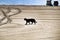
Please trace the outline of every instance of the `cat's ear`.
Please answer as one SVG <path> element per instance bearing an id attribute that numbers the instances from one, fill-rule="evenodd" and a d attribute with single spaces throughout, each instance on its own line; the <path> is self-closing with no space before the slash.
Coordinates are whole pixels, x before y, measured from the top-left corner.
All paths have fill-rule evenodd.
<path id="1" fill-rule="evenodd" d="M 26 19 L 28 18 L 23 18 Z"/>

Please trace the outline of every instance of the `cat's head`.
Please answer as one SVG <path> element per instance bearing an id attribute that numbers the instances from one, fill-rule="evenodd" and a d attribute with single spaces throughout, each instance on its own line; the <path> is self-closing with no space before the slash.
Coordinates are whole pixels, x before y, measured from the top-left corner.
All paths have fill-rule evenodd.
<path id="1" fill-rule="evenodd" d="M 27 18 L 24 18 L 25 21 Z"/>

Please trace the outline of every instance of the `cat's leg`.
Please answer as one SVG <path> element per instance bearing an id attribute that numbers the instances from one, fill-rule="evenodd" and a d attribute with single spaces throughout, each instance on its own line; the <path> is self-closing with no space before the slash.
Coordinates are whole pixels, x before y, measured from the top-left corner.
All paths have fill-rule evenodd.
<path id="1" fill-rule="evenodd" d="M 35 20 L 34 24 L 38 23 L 36 22 Z"/>
<path id="2" fill-rule="evenodd" d="M 27 25 L 27 21 L 26 24 L 24 25 Z"/>
<path id="3" fill-rule="evenodd" d="M 31 24 L 29 21 L 29 26 Z"/>
<path id="4" fill-rule="evenodd" d="M 31 21 L 31 26 L 33 23 L 33 21 Z"/>

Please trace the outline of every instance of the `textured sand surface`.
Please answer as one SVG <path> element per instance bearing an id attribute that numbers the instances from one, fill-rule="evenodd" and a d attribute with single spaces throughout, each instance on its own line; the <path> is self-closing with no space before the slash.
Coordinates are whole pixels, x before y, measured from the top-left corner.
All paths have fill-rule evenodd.
<path id="1" fill-rule="evenodd" d="M 60 40 L 60 10 L 52 10 L 55 8 L 49 10 L 50 9 L 45 8 L 48 10 L 31 10 L 32 9 L 28 10 L 22 10 L 22 12 L 20 14 L 10 17 L 12 19 L 12 23 L 10 23 L 0 26 L 0 40 Z M 24 17 L 25 18 L 35 18 L 37 22 L 36 26 L 35 24 L 31 25 L 25 25 Z M 57 9 L 58 9 L 58 7 L 56 8 Z M 50 8 L 51 8 L 51 7 L 50 6 Z M 27 9 L 28 9 L 28 8 L 27 7 Z"/>

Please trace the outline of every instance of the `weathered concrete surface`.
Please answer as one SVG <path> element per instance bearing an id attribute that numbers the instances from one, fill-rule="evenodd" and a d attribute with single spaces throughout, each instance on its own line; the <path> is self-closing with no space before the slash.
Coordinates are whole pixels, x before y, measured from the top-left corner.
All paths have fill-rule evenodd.
<path id="1" fill-rule="evenodd" d="M 43 7 L 39 6 L 41 7 L 37 6 L 39 7 L 35 6 L 34 7 L 30 6 L 21 6 L 19 7 L 18 5 L 18 9 L 19 8 L 23 11 L 21 13 L 15 16 L 9 17 L 12 19 L 12 23 L 10 24 L 6 24 L 2 26 L 0 26 L 0 40 L 60 40 L 60 7 L 45 7 L 41 6 Z M 35 18 L 37 20 L 37 24 L 36 25 L 32 24 L 34 25 L 25 25 L 24 17 L 25 18 Z M 10 5 L 9 7 L 11 7 Z M 14 7 L 13 5 L 12 7 Z M 6 6 L 5 5 L 5 7 L 6 7 Z"/>

